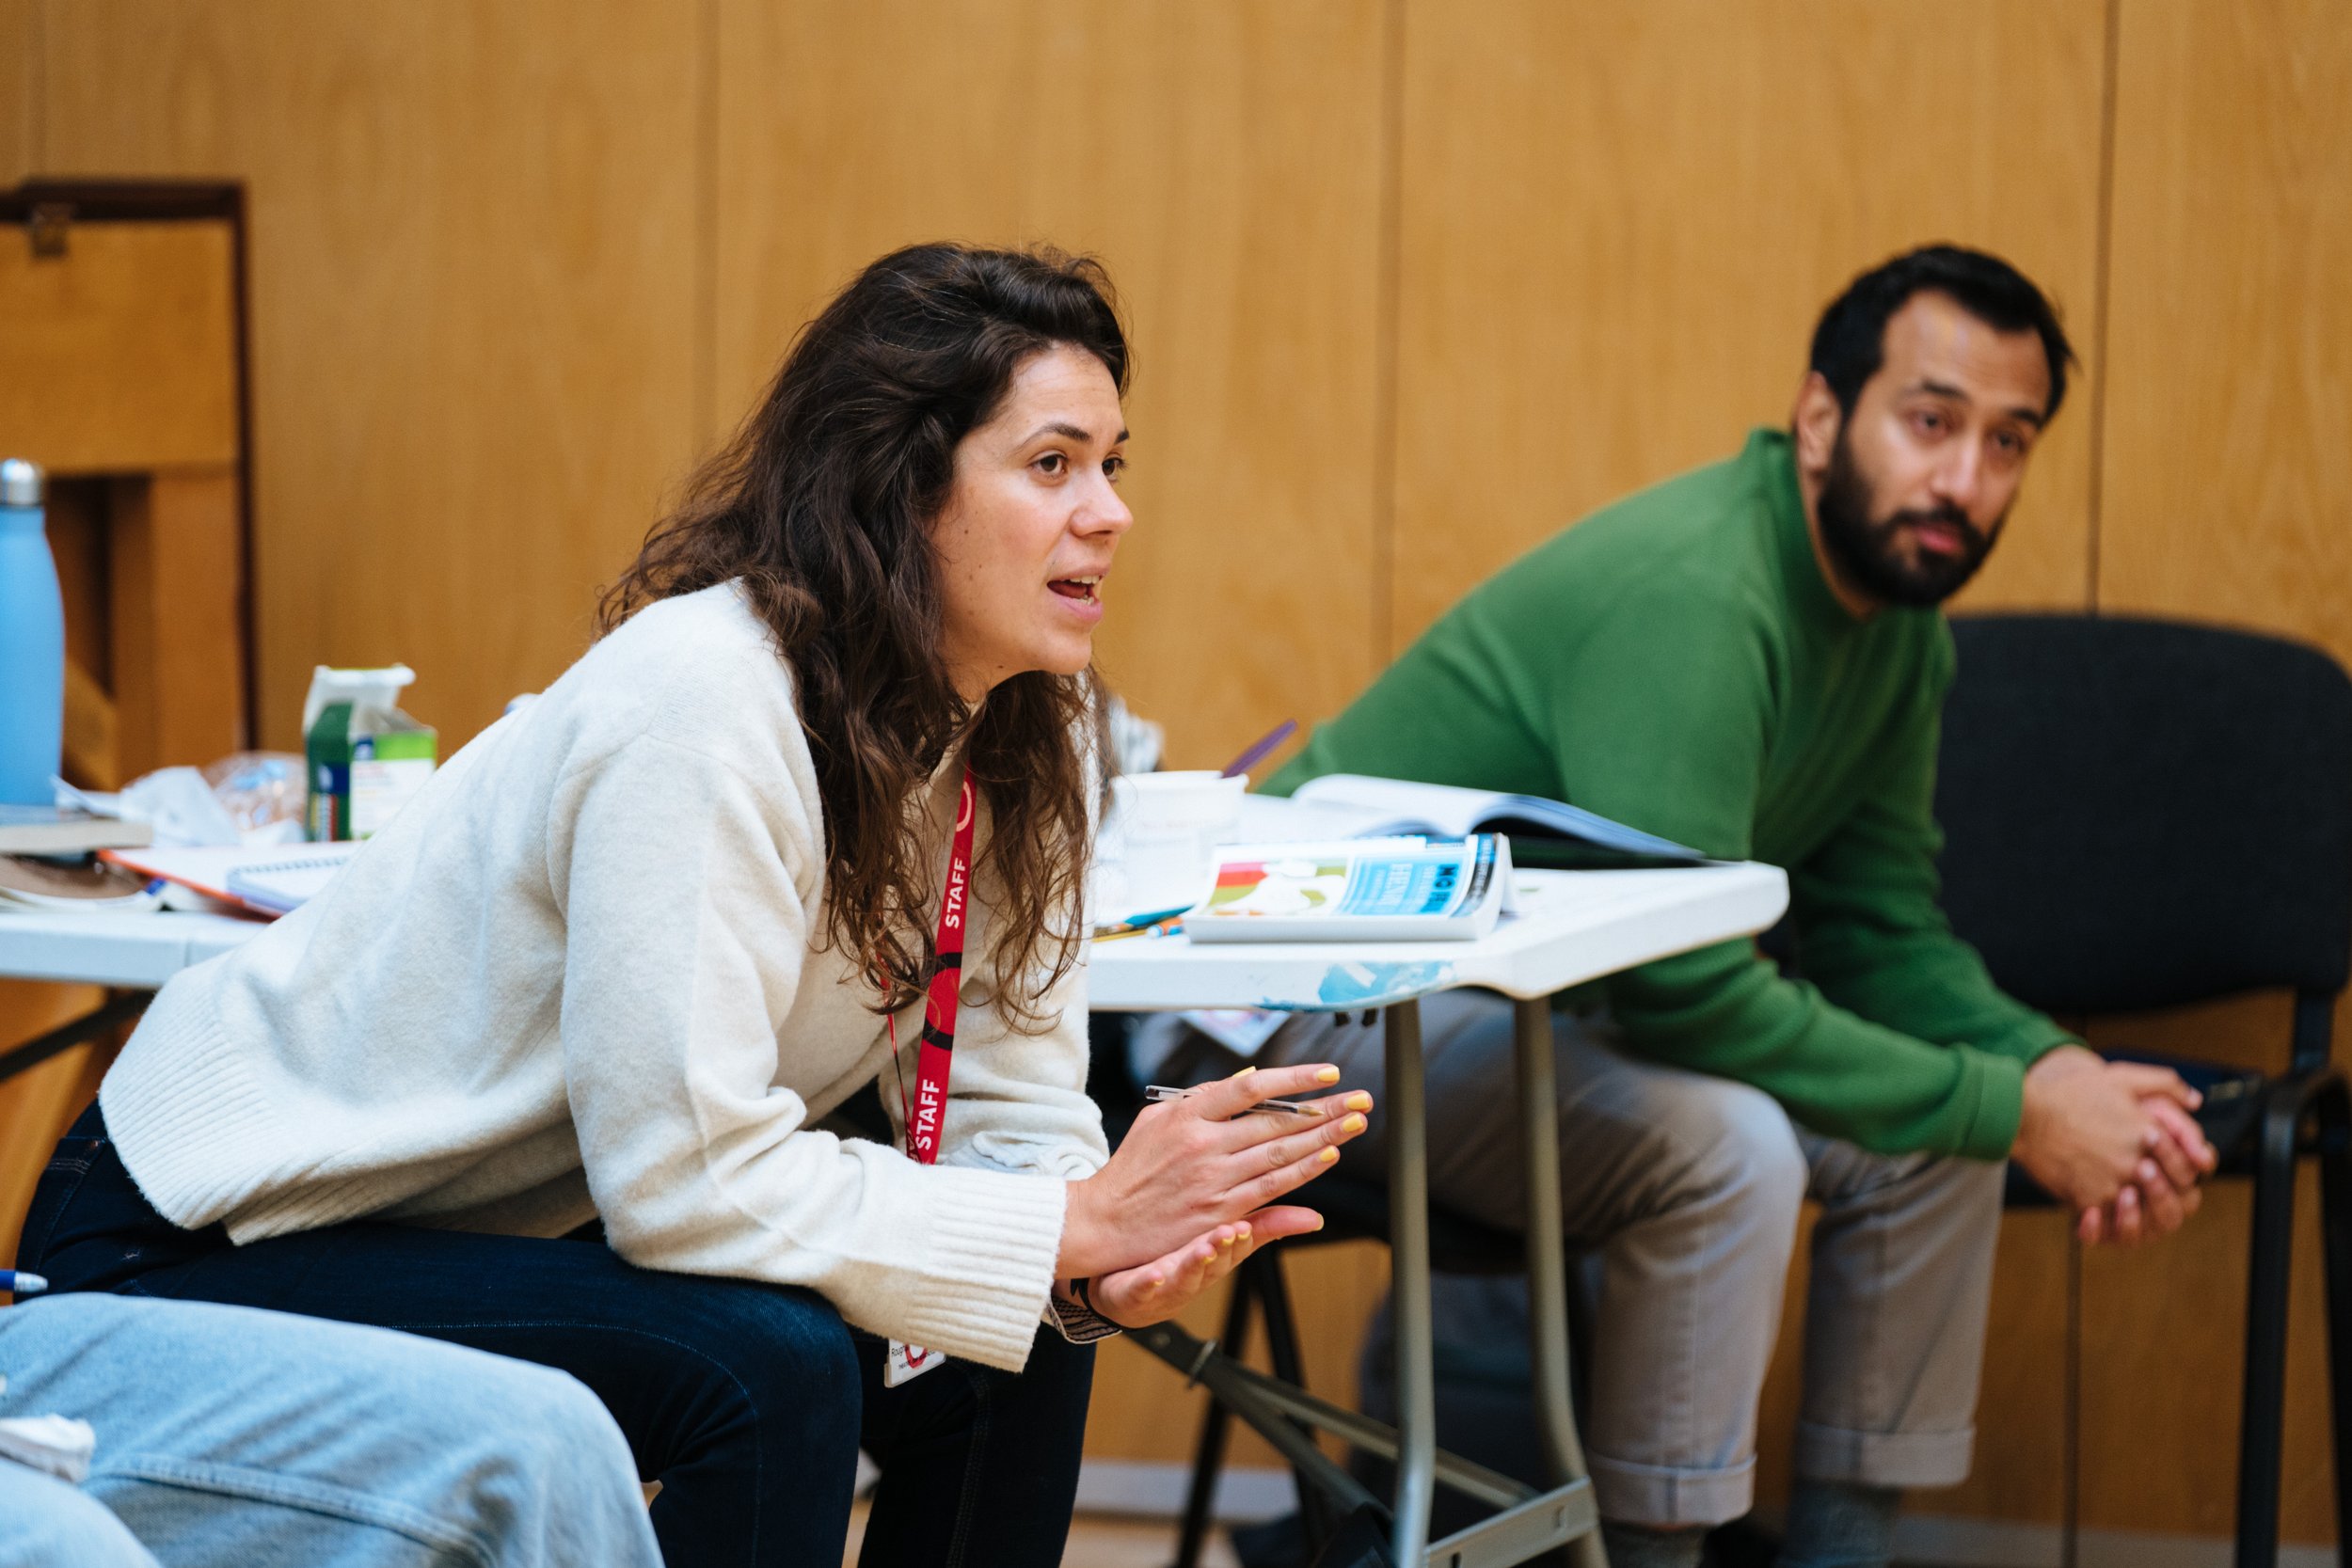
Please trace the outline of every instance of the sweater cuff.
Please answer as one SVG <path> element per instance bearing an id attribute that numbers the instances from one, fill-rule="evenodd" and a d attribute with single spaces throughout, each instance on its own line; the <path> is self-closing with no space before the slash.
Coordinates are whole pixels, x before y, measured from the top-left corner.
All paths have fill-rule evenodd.
<path id="1" fill-rule="evenodd" d="M 1025 1364 L 1054 1285 L 1067 1200 L 1067 1183 L 1059 1179 L 935 1165 L 922 1196 L 930 1207 L 930 1245 L 923 1271 L 946 1288 L 919 1291 L 904 1305 L 905 1339 L 986 1365 L 1018 1372 Z"/>
<path id="2" fill-rule="evenodd" d="M 2007 1159 L 2015 1141 L 2022 1117 L 2022 1090 L 2025 1064 L 2013 1056 L 1963 1048 L 1971 1061 L 1977 1082 L 1976 1104 L 1964 1126 L 1960 1147 L 1954 1152 L 1965 1157 L 1995 1162 Z"/>
<path id="3" fill-rule="evenodd" d="M 2023 1068 L 2029 1068 L 2042 1056 L 2063 1045 L 2085 1043 L 2081 1037 L 2064 1028 L 2052 1019 L 2036 1014 L 2002 1035 L 1983 1043 L 1981 1049 L 1990 1053 L 2015 1061 Z"/>

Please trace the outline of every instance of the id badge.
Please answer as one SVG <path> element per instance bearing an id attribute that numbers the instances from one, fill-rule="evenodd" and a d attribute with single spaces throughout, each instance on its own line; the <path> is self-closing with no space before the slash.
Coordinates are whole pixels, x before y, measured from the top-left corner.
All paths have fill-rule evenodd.
<path id="1" fill-rule="evenodd" d="M 934 1370 L 947 1359 L 944 1353 L 909 1344 L 893 1338 L 888 1341 L 888 1350 L 883 1374 L 884 1387 L 897 1387 L 922 1374 Z"/>

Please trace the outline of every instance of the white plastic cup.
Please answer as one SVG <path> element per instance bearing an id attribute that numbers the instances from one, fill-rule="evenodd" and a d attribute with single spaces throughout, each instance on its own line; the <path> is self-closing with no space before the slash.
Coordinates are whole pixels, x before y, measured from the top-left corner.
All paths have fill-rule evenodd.
<path id="1" fill-rule="evenodd" d="M 1142 914 L 1190 908 L 1207 898 L 1213 884 L 1217 846 L 1237 841 L 1248 775 L 1223 777 L 1213 770 L 1178 770 L 1117 776 L 1111 781 L 1112 810 L 1103 835 L 1104 857 L 1096 918 L 1108 924 Z"/>

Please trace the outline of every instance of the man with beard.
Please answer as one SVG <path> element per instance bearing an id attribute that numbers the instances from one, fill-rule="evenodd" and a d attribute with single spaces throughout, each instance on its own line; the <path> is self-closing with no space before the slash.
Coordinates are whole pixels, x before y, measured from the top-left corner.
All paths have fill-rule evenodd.
<path id="1" fill-rule="evenodd" d="M 1899 257 L 1856 279 L 1821 318 L 1788 431 L 1757 430 L 1739 455 L 1625 499 L 1535 548 L 1459 603 L 1272 782 L 1283 794 L 1319 773 L 1356 772 L 1561 798 L 1722 858 L 1765 860 L 1788 870 L 1801 981 L 1737 942 L 1638 968 L 1557 1012 L 1565 1212 L 1597 1294 L 1588 1446 L 1613 1564 L 1695 1563 L 1703 1531 L 1751 1505 L 1756 1417 L 1803 1199 L 1819 1200 L 1786 1565 L 1884 1563 L 1901 1488 L 1953 1485 L 1967 1474 L 2004 1161 L 2012 1158 L 2078 1213 L 2083 1237 L 2131 1243 L 2181 1224 L 2214 1157 L 2187 1113 L 2196 1097 L 2168 1070 L 2102 1062 L 2060 1026 L 2000 993 L 1939 911 L 1931 800 L 1939 715 L 1955 656 L 1938 604 L 1970 578 L 2000 535 L 2035 445 L 2062 401 L 2071 350 L 2038 287 L 1996 257 L 1936 245 Z M 1507 1227 L 1523 1224 L 1506 1004 L 1458 992 L 1425 1003 L 1432 1196 L 1447 1208 Z M 1261 1060 L 1341 1062 L 1351 1087 L 1378 1087 L 1381 1032 L 1302 1017 L 1270 1041 Z M 1343 1158 L 1376 1173 L 1384 1154 L 1377 1126 Z"/>

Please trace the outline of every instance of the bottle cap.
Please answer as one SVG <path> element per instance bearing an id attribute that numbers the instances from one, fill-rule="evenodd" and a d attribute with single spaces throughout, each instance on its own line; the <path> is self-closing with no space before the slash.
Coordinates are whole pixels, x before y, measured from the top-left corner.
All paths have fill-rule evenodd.
<path id="1" fill-rule="evenodd" d="M 45 477 L 43 468 L 28 460 L 11 458 L 0 461 L 0 505 L 29 508 L 42 503 Z"/>

